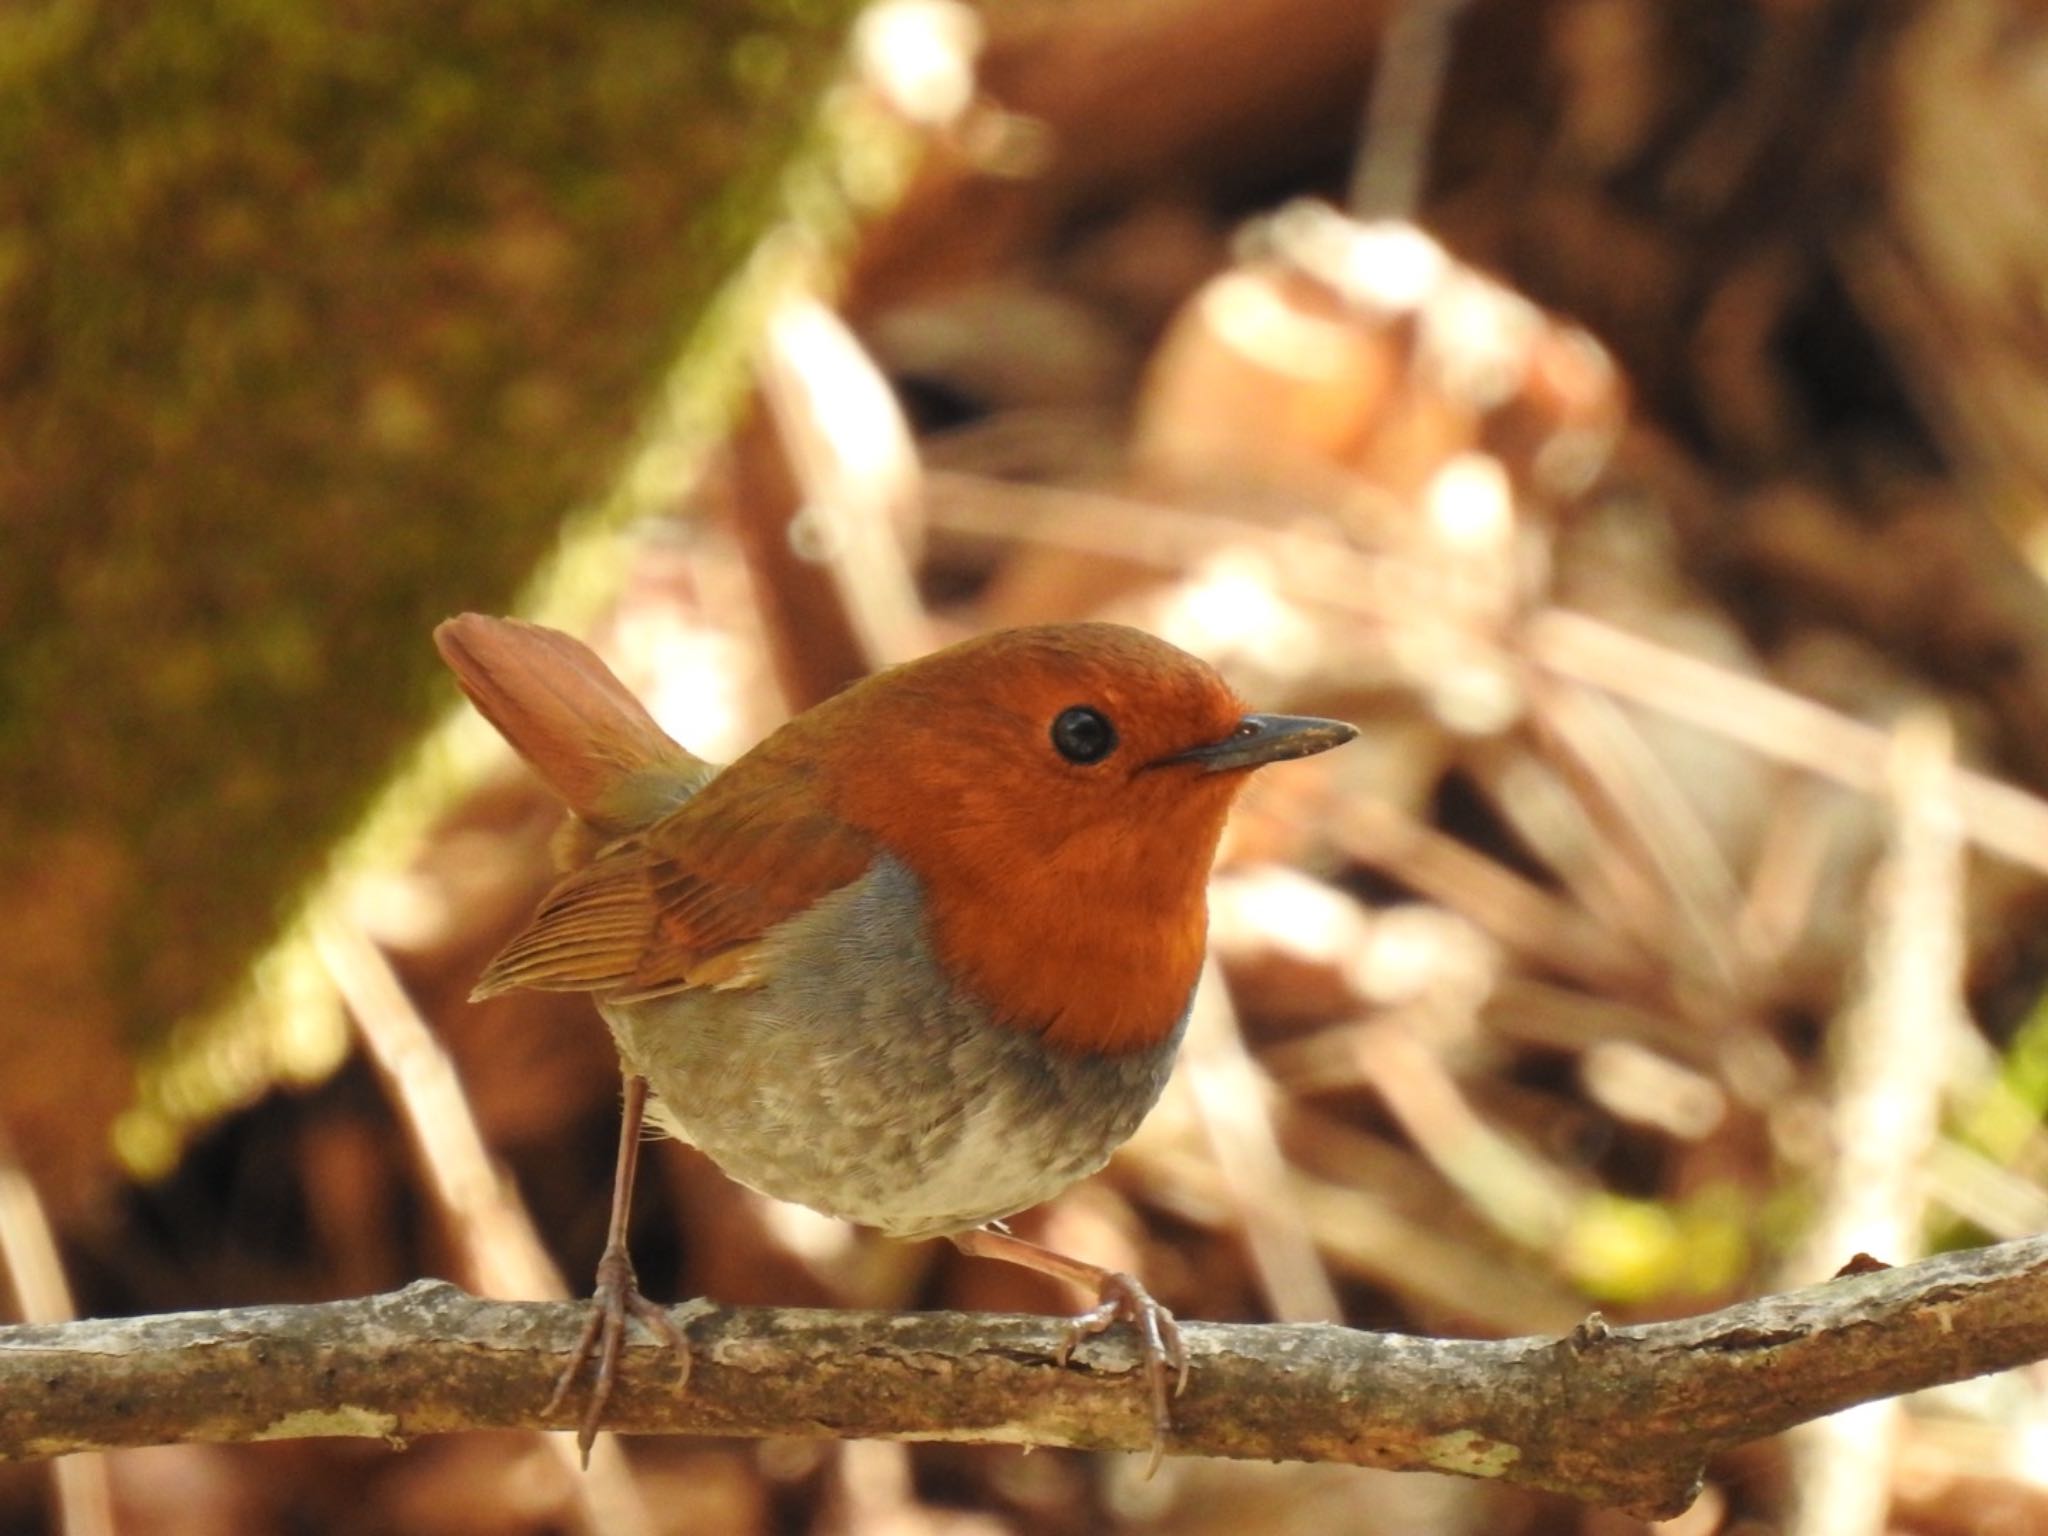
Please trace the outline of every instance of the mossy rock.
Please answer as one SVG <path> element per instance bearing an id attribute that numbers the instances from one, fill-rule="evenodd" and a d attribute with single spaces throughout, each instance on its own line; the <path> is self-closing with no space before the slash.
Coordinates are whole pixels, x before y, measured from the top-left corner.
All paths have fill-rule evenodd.
<path id="1" fill-rule="evenodd" d="M 130 1065 L 175 1021 L 221 997 L 425 717 L 438 687 L 428 630 L 451 610 L 504 606 L 571 508 L 597 494 L 620 464 L 657 380 L 778 207 L 778 179 L 835 68 L 851 0 L 703 0 L 687 5 L 520 0 L 129 6 L 50 0 L 0 15 L 0 932 L 0 1119 L 60 1207 L 104 1172 L 106 1128 L 130 1093 Z"/>

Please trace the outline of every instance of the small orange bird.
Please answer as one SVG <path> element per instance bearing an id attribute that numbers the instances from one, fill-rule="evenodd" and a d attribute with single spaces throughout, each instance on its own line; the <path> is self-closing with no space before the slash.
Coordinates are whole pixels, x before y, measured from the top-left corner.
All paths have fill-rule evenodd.
<path id="1" fill-rule="evenodd" d="M 575 836 L 562 843 L 567 870 L 530 923 L 485 970 L 475 997 L 520 987 L 592 993 L 622 1055 L 626 1088 L 611 1220 L 590 1319 L 549 1406 L 557 1406 L 595 1352 L 598 1370 L 580 1436 L 586 1455 L 612 1384 L 629 1314 L 689 1355 L 667 1312 L 639 1295 L 626 1244 L 627 1211 L 645 1113 L 752 1189 L 904 1238 L 947 1237 L 965 1253 L 1009 1260 L 1093 1289 L 1098 1304 L 1075 1319 L 1065 1348 L 1124 1319 L 1139 1329 L 1158 1454 L 1170 1429 L 1168 1375 L 1185 1385 L 1186 1359 L 1172 1316 L 1133 1278 L 1027 1243 L 996 1224 L 1100 1168 L 1157 1100 L 1179 1045 L 1205 948 L 1207 877 L 1229 806 L 1250 769 L 1341 745 L 1356 731 L 1331 720 L 1251 714 L 1209 665 L 1146 633 L 1100 622 L 1025 628 L 984 635 L 873 676 L 796 717 L 723 771 L 678 746 L 586 646 L 546 627 L 468 614 L 440 625 L 435 642 L 473 703 L 570 808 Z"/>

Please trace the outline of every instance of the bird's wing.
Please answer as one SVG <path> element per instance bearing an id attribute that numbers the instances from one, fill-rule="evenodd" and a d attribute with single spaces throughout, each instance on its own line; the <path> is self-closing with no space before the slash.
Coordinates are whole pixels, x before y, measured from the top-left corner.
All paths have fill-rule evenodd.
<path id="1" fill-rule="evenodd" d="M 821 809 L 808 795 L 801 772 L 768 772 L 721 776 L 655 827 L 601 849 L 591 864 L 568 875 L 547 895 L 531 923 L 488 967 L 475 990 L 479 997 L 518 987 L 565 991 L 587 990 L 620 1002 L 697 987 L 737 988 L 758 983 L 753 961 L 764 935 L 867 870 L 876 854 L 872 839 Z"/>

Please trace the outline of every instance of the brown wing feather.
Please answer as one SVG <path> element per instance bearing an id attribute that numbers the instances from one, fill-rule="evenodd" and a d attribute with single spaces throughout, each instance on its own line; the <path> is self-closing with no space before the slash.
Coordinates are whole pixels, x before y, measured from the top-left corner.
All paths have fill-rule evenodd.
<path id="1" fill-rule="evenodd" d="M 702 986 L 733 987 L 753 984 L 752 950 L 764 934 L 866 871 L 876 852 L 871 840 L 815 805 L 805 773 L 758 761 L 722 775 L 655 826 L 602 849 L 591 865 L 568 876 L 549 893 L 532 922 L 487 969 L 478 989 L 480 996 L 519 986 L 550 990 L 589 990 L 621 1001 Z"/>
<path id="2" fill-rule="evenodd" d="M 749 974 L 734 953 L 861 874 L 871 865 L 875 850 L 869 837 L 822 813 L 803 811 L 766 821 L 757 817 L 699 842 L 663 836 L 678 851 L 648 866 L 654 912 L 654 934 L 631 980 L 636 993 L 657 993 L 691 985 L 741 985 Z M 707 971 L 707 963 L 719 960 L 725 965 Z"/>
<path id="3" fill-rule="evenodd" d="M 624 860 L 602 860 L 570 874 L 547 895 L 530 923 L 489 963 L 471 994 L 475 1000 L 518 988 L 558 991 L 608 991 L 630 975 L 646 945 L 649 923 L 644 873 L 639 864 Z"/>

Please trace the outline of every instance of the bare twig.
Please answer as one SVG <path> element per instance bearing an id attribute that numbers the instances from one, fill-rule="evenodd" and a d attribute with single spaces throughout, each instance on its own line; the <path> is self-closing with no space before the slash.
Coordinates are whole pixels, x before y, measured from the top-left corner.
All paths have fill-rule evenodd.
<path id="1" fill-rule="evenodd" d="M 1402 1008 L 1384 1010 L 1366 1022 L 1327 1031 L 1316 1042 L 1348 1055 L 1352 1070 L 1375 1090 L 1382 1104 L 1427 1161 L 1493 1228 L 1525 1247 L 1547 1251 L 1563 1240 L 1577 1192 L 1568 1179 L 1531 1151 L 1495 1129 L 1474 1108 L 1443 1062 L 1418 1033 L 1418 1019 L 1447 1005 L 1433 998 Z"/>
<path id="2" fill-rule="evenodd" d="M 1927 1199 L 1924 1162 L 1937 1137 L 1944 1063 L 1956 1032 L 1969 1026 L 1963 994 L 1963 847 L 1952 802 L 1953 740 L 1945 718 L 1931 711 L 1905 719 L 1895 735 L 1890 766 L 1892 846 L 1873 878 L 1870 927 L 1862 984 L 1833 1034 L 1832 1160 L 1820 1193 L 1820 1214 L 1790 1268 L 1794 1279 L 1810 1278 L 1852 1251 L 1905 1257 L 1920 1251 Z M 1893 1462 L 1905 1422 L 1900 1404 L 1883 1400 L 1803 1427 L 1792 1443 L 1793 1508 L 1786 1527 L 1797 1536 L 1865 1536 L 1886 1529 Z"/>
<path id="3" fill-rule="evenodd" d="M 1285 1161 L 1272 1120 L 1270 1083 L 1247 1049 L 1229 994 L 1213 959 L 1196 993 L 1182 1065 L 1195 1107 L 1245 1237 L 1245 1243 L 1271 1313 L 1285 1321 L 1321 1321 L 1340 1318 L 1343 1311 L 1304 1214 L 1287 1182 Z"/>
<path id="4" fill-rule="evenodd" d="M 815 298 L 792 291 L 776 306 L 767 323 L 759 368 L 762 398 L 802 500 L 783 532 L 796 556 L 822 568 L 870 666 L 906 661 L 932 647 L 932 631 L 919 597 L 904 534 L 922 497 L 921 467 L 908 422 L 884 376 L 841 320 Z"/>
<path id="5" fill-rule="evenodd" d="M 49 1219 L 34 1186 L 16 1156 L 11 1137 L 0 1126 L 0 1270 L 26 1322 L 66 1322 L 77 1315 Z M 55 1463 L 51 1472 L 61 1536 L 110 1536 L 116 1528 L 106 1460 L 97 1455 L 67 1458 Z"/>
<path id="6" fill-rule="evenodd" d="M 1503 1254 L 1500 1243 L 1474 1240 L 1432 1207 L 1420 1212 L 1406 1195 L 1416 1186 L 1431 1187 L 1431 1172 L 1409 1153 L 1341 1127 L 1295 1104 L 1283 1129 L 1283 1146 L 1295 1162 L 1320 1155 L 1324 1174 L 1289 1168 L 1285 1195 L 1300 1211 L 1323 1262 L 1334 1275 L 1365 1281 L 1415 1305 L 1440 1311 L 1452 1297 L 1457 1315 L 1480 1330 L 1505 1332 L 1517 1327 L 1568 1329 L 1584 1305 L 1564 1284 L 1535 1266 L 1518 1266 Z M 1177 1203 L 1191 1212 L 1214 1212 L 1203 1224 L 1220 1227 L 1229 1219 L 1231 1192 L 1211 1153 L 1160 1148 L 1153 1138 L 1141 1134 L 1118 1153 L 1120 1163 L 1136 1168 L 1153 1186 L 1173 1191 Z"/>
<path id="7" fill-rule="evenodd" d="M 1732 931 L 1740 897 L 1724 856 L 1683 791 L 1622 710 L 1604 694 L 1547 680 L 1530 688 L 1530 725 L 1569 779 L 1577 784 L 1596 823 L 1603 826 L 1628 860 L 1642 869 L 1652 896 L 1648 918 L 1665 941 L 1652 952 L 1669 952 L 1679 940 L 1723 995 L 1733 995 L 1739 983 Z"/>
<path id="8" fill-rule="evenodd" d="M 2035 1238 L 1835 1281 L 1680 1322 L 1612 1329 L 1593 1318 L 1566 1338 L 1477 1342 L 1372 1334 L 1326 1325 L 1182 1325 L 1195 1371 L 1177 1406 L 1173 1449 L 1183 1454 L 1315 1460 L 1453 1472 L 1522 1483 L 1657 1517 L 1684 1509 L 1715 1452 L 1852 1404 L 2023 1364 L 2048 1354 L 2048 1238 Z M 399 1438 L 467 1429 L 551 1427 L 540 1411 L 584 1313 L 568 1303 L 490 1303 L 426 1280 L 399 1292 L 356 1301 L 0 1329 L 0 1456 L 33 1457 L 126 1445 L 336 1435 Z M 1066 1330 L 1060 1320 L 980 1315 L 722 1309 L 684 1314 L 698 1363 L 683 1395 L 636 1338 L 608 1418 L 618 1431 L 925 1439 L 1139 1450 L 1152 1436 L 1143 1395 L 1127 1389 L 1139 1359 L 1120 1333 L 1084 1344 L 1066 1369 L 1053 1362 Z"/>
<path id="9" fill-rule="evenodd" d="M 1580 614 L 1552 608 L 1530 620 L 1525 637 L 1529 655 L 1545 671 L 1585 682 L 1741 743 L 1762 755 L 1866 792 L 1883 790 L 1890 750 L 1886 733 L 1758 680 L 1672 650 Z M 1955 808 L 1968 835 L 1986 850 L 2029 869 L 2048 874 L 2048 803 L 1980 774 L 1958 768 L 1955 774 Z"/>
<path id="10" fill-rule="evenodd" d="M 1394 11 L 1384 40 L 1364 124 L 1364 143 L 1354 170 L 1348 200 L 1350 211 L 1360 218 L 1413 218 L 1420 206 L 1427 176 L 1429 142 L 1436 126 L 1439 99 L 1449 64 L 1453 28 L 1469 0 L 1409 0 Z"/>
<path id="11" fill-rule="evenodd" d="M 355 926 L 325 916 L 314 928 L 318 951 L 395 1103 L 396 1111 L 415 1144 L 427 1183 L 452 1235 L 465 1279 L 486 1295 L 562 1299 L 571 1295 L 563 1278 L 545 1250 L 509 1177 L 490 1157 L 451 1060 L 414 1007 L 385 955 Z"/>
<path id="12" fill-rule="evenodd" d="M 1660 991 L 1655 973 L 1640 957 L 1580 913 L 1491 858 L 1385 802 L 1359 797 L 1338 809 L 1331 827 L 1333 838 L 1348 856 L 1399 879 L 1414 891 L 1460 913 L 1512 951 L 1606 992 L 1633 998 Z"/>
<path id="13" fill-rule="evenodd" d="M 562 1298 L 569 1294 L 562 1276 L 547 1253 L 512 1182 L 490 1157 L 451 1059 L 419 1015 L 382 950 L 354 925 L 324 916 L 315 918 L 315 941 L 324 964 L 350 1012 L 412 1138 L 430 1189 L 454 1240 L 466 1276 L 487 1295 Z M 576 1529 L 622 1536 L 644 1536 L 655 1527 L 616 1438 L 606 1435 L 592 1449 L 589 1478 L 565 1477 L 563 1499 Z M 547 1436 L 547 1446 L 567 1475 L 585 1460 L 571 1435 Z"/>

